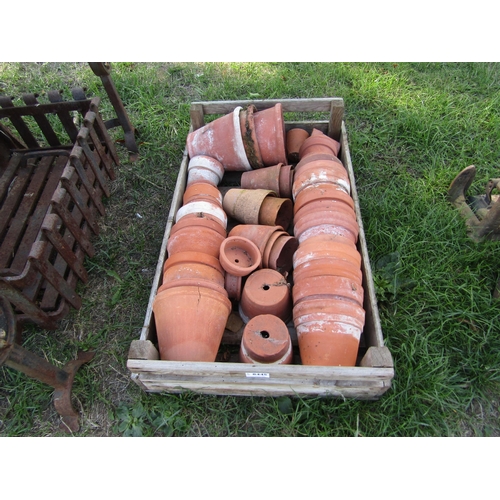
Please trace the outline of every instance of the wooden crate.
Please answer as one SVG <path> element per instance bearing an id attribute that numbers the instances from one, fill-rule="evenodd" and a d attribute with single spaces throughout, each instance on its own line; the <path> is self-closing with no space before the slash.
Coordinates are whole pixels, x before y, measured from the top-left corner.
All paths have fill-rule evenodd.
<path id="1" fill-rule="evenodd" d="M 358 361 L 356 367 L 301 366 L 293 322 L 288 325 L 295 347 L 294 365 L 251 365 L 237 362 L 237 353 L 244 325 L 238 324 L 238 317 L 233 313 L 228 322 L 216 362 L 185 362 L 160 360 L 156 344 L 155 320 L 152 306 L 157 290 L 161 283 L 163 265 L 166 258 L 166 246 L 177 211 L 181 205 L 187 177 L 188 153 L 184 152 L 162 243 L 156 272 L 140 338 L 131 342 L 127 365 L 133 381 L 146 391 L 178 393 L 188 390 L 204 394 L 262 396 L 326 396 L 361 399 L 377 399 L 390 388 L 394 373 L 392 357 L 384 342 L 369 259 L 345 125 L 343 121 L 344 101 L 340 98 L 199 102 L 191 105 L 191 131 L 203 126 L 207 115 L 222 115 L 232 112 L 236 106 L 246 106 L 253 103 L 259 111 L 273 106 L 279 101 L 282 105 L 287 130 L 297 126 L 310 131 L 314 128 L 318 128 L 341 143 L 340 158 L 348 171 L 357 218 L 360 227 L 358 249 L 362 257 L 363 284 L 365 292 L 364 306 L 366 313 L 366 323 L 362 334 Z M 313 112 L 312 119 L 302 120 L 303 115 L 310 119 Z"/>

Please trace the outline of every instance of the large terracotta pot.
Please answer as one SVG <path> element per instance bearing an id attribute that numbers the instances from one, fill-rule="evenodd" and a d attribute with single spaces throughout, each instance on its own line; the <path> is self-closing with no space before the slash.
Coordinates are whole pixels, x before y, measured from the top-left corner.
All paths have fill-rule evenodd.
<path id="1" fill-rule="evenodd" d="M 240 110 L 240 125 L 243 143 L 248 161 L 253 169 L 259 169 L 265 166 L 264 165 L 259 147 L 254 118 L 254 113 L 256 112 L 256 108 L 254 105 L 250 105 L 245 109 Z"/>
<path id="2" fill-rule="evenodd" d="M 264 166 L 271 166 L 281 163 L 285 164 L 287 160 L 286 156 L 285 141 L 285 125 L 281 103 L 277 103 L 274 107 L 254 113 L 254 120 L 259 148 L 261 153 Z"/>
<path id="3" fill-rule="evenodd" d="M 193 251 L 183 251 L 169 256 L 165 261 L 163 267 L 163 273 L 166 273 L 168 269 L 179 264 L 187 265 L 194 263 L 209 266 L 215 270 L 222 274 L 225 273 L 218 258 L 206 253 Z"/>
<path id="4" fill-rule="evenodd" d="M 235 276 L 247 276 L 260 266 L 262 259 L 259 249 L 253 242 L 245 238 L 238 236 L 232 236 L 225 239 L 220 246 L 220 254 L 219 256 L 220 262 L 225 271 Z"/>
<path id="5" fill-rule="evenodd" d="M 247 322 L 252 318 L 261 314 L 271 314 L 277 316 L 286 323 L 291 317 L 292 300 L 290 286 L 281 274 L 275 270 L 267 269 L 261 269 L 252 273 L 247 279 L 243 287 L 239 308 L 240 315 L 243 321 Z"/>
<path id="6" fill-rule="evenodd" d="M 309 365 L 332 366 L 355 366 L 360 339 L 364 324 L 365 310 L 353 301 L 339 300 L 330 299 L 304 299 L 293 307 L 293 317 L 298 339 L 300 353 L 302 364 Z"/>
<path id="7" fill-rule="evenodd" d="M 187 286 L 185 287 L 177 287 L 166 290 L 156 296 L 153 305 L 160 355 L 162 360 L 214 362 L 218 351 L 227 321 L 231 311 L 231 301 L 223 294 L 205 287 Z"/>
<path id="8" fill-rule="evenodd" d="M 240 171 L 251 170 L 251 166 L 247 158 L 241 132 L 240 119 L 239 115 L 242 107 L 236 107 L 233 112 L 222 117 L 218 118 L 197 130 L 188 134 L 187 139 L 187 147 L 190 158 L 200 155 L 205 155 L 216 159 L 223 165 L 225 170 L 230 171 Z"/>
<path id="9" fill-rule="evenodd" d="M 296 164 L 299 160 L 299 154 L 300 148 L 305 140 L 309 137 L 310 133 L 305 130 L 300 128 L 294 128 L 289 130 L 286 134 L 286 142 L 287 158 L 290 163 Z"/>
<path id="10" fill-rule="evenodd" d="M 292 344 L 289 332 L 285 323 L 280 319 L 274 315 L 264 314 L 255 317 L 249 320 L 243 332 L 239 357 L 241 362 L 259 364 L 288 364 L 292 361 L 293 355 Z"/>
<path id="11" fill-rule="evenodd" d="M 188 166 L 188 171 L 187 186 L 199 182 L 204 182 L 212 184 L 213 186 L 217 186 L 220 182 L 224 174 L 224 167 L 217 159 L 204 155 L 198 155 L 190 159 Z"/>
<path id="12" fill-rule="evenodd" d="M 328 234 L 329 235 L 319 235 L 311 238 L 299 244 L 299 246 L 293 257 L 294 268 L 303 264 L 311 260 L 323 258 L 334 258 L 346 260 L 354 265 L 359 269 L 361 265 L 361 256 L 351 239 Z"/>
<path id="13" fill-rule="evenodd" d="M 227 215 L 240 222 L 247 224 L 259 224 L 259 213 L 264 199 L 271 196 L 275 197 L 276 193 L 270 190 L 258 189 L 241 189 L 235 188 L 227 191 L 223 199 L 223 207 Z"/>
<path id="14" fill-rule="evenodd" d="M 180 262 L 170 266 L 163 272 L 163 284 L 171 282 L 176 282 L 185 279 L 198 279 L 208 281 L 216 284 L 222 288 L 224 288 L 225 282 L 223 269 L 219 270 L 208 264 L 200 262 L 191 262 Z M 175 254 L 178 256 L 183 254 Z"/>

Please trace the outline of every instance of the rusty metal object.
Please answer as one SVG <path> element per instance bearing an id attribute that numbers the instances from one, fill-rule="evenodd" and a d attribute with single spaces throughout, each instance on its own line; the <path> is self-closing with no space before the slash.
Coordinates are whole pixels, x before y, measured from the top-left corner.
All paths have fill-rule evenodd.
<path id="1" fill-rule="evenodd" d="M 65 431 L 75 432 L 79 430 L 79 415 L 71 403 L 71 392 L 75 374 L 82 364 L 89 362 L 96 354 L 92 352 L 79 352 L 77 359 L 69 362 L 61 369 L 53 365 L 42 358 L 25 349 L 16 342 L 17 328 L 16 317 L 11 305 L 7 299 L 0 297 L 0 365 L 4 364 L 8 367 L 17 370 L 54 388 L 54 406 L 61 418 L 60 428 Z"/>
<path id="2" fill-rule="evenodd" d="M 468 196 L 467 192 L 471 185 L 475 177 L 477 171 L 475 165 L 470 165 L 463 170 L 455 177 L 448 190 L 448 199 L 459 211 L 464 218 L 468 229 L 469 235 L 474 241 L 479 242 L 486 239 L 495 240 L 500 240 L 500 200 L 498 195 L 492 195 L 493 189 L 500 189 L 500 179 L 490 179 L 486 186 L 484 194 L 476 196 Z"/>
<path id="3" fill-rule="evenodd" d="M 89 62 L 88 64 L 96 76 L 99 76 L 116 113 L 117 113 L 117 118 L 107 121 L 106 126 L 108 129 L 120 126 L 124 129 L 124 139 L 125 145 L 130 153 L 130 159 L 133 161 L 137 160 L 139 152 L 135 137 L 136 130 L 131 123 L 122 101 L 110 75 L 112 65 L 108 62 Z"/>
<path id="4" fill-rule="evenodd" d="M 41 327 L 55 329 L 55 321 L 68 312 L 68 305 L 79 309 L 81 301 L 75 290 L 79 279 L 84 282 L 88 279 L 83 264 L 85 255 L 91 256 L 95 253 L 89 238 L 98 232 L 97 216 L 105 214 L 101 198 L 110 194 L 107 181 L 115 178 L 114 167 L 118 159 L 115 148 L 98 112 L 99 99 L 75 101 L 62 101 L 60 92 L 49 92 L 50 104 L 39 104 L 34 94 L 24 94 L 24 100 L 29 105 L 14 107 L 11 98 L 0 98 L 0 118 L 7 117 L 21 137 L 33 147 L 18 148 L 19 143 L 9 142 L 14 146 L 8 163 L 0 174 L 0 280 L 2 284 L 0 292 L 14 304 L 20 316 L 26 316 Z M 40 110 L 56 114 L 67 134 L 69 144 L 61 144 L 47 118 Z M 41 129 L 37 132 L 27 131 L 24 116 L 32 116 Z M 82 125 L 77 130 L 70 112 L 79 111 Z"/>

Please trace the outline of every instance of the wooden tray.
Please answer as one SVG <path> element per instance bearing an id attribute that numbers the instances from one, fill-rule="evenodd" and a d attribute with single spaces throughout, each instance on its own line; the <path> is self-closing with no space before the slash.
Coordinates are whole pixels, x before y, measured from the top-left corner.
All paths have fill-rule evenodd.
<path id="1" fill-rule="evenodd" d="M 343 121 L 344 101 L 340 98 L 197 102 L 191 105 L 191 131 L 204 125 L 206 116 L 228 114 L 237 106 L 247 106 L 253 103 L 258 110 L 269 108 L 280 102 L 283 108 L 286 128 L 300 127 L 310 131 L 314 128 L 318 128 L 341 143 L 340 159 L 348 171 L 351 184 L 351 192 L 360 229 L 359 234 L 358 249 L 362 257 L 363 284 L 365 293 L 364 306 L 366 313 L 366 320 L 361 339 L 358 361 L 356 367 L 301 366 L 293 323 L 288 324 L 295 347 L 294 365 L 255 365 L 236 362 L 243 327 L 236 313 L 230 316 L 216 362 L 184 362 L 160 360 L 156 344 L 155 320 L 152 306 L 157 290 L 161 283 L 163 265 L 166 258 L 166 246 L 177 211 L 181 205 L 187 177 L 188 153 L 184 152 L 161 247 L 155 276 L 140 338 L 131 342 L 127 364 L 132 380 L 147 392 L 164 392 L 177 393 L 190 390 L 198 393 L 224 395 L 269 396 L 327 396 L 362 399 L 377 399 L 390 388 L 394 373 L 392 357 L 384 342 L 369 259 L 345 125 Z"/>

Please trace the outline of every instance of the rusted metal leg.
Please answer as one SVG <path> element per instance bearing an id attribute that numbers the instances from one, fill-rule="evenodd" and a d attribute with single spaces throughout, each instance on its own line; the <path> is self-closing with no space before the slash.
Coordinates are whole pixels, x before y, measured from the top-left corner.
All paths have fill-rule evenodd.
<path id="1" fill-rule="evenodd" d="M 116 88 L 110 76 L 111 67 L 110 63 L 94 62 L 88 62 L 95 75 L 100 77 L 103 85 L 117 115 L 119 123 L 122 127 L 125 135 L 124 137 L 125 145 L 130 152 L 135 154 L 131 156 L 132 161 L 137 160 L 138 148 L 135 138 L 135 129 L 132 125 Z M 107 128 L 109 128 L 116 126 L 112 122 L 112 126 Z"/>
<path id="2" fill-rule="evenodd" d="M 54 388 L 54 405 L 62 421 L 60 426 L 61 430 L 75 432 L 79 430 L 79 416 L 71 404 L 71 392 L 75 374 L 81 365 L 91 360 L 94 356 L 95 352 L 79 352 L 77 359 L 69 362 L 61 369 L 57 367 L 15 343 L 16 332 L 17 328 L 15 316 L 10 303 L 0 296 L 0 363 L 19 371 Z"/>

